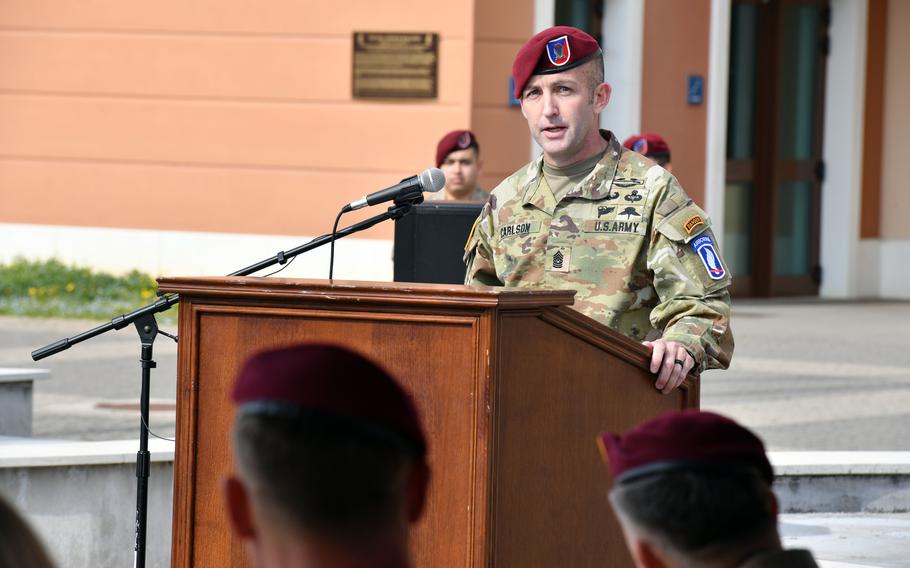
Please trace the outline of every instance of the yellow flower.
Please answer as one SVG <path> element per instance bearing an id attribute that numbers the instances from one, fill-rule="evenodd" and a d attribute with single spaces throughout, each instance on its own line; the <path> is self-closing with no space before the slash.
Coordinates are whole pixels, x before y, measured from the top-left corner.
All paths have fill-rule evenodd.
<path id="1" fill-rule="evenodd" d="M 143 300 L 147 299 L 153 296 L 154 294 L 154 290 L 150 289 L 142 289 L 140 293 Z"/>
<path id="2" fill-rule="evenodd" d="M 34 297 L 38 295 L 38 289 L 35 287 L 29 287 L 28 292 L 28 293 L 30 297 Z"/>
<path id="3" fill-rule="evenodd" d="M 72 292 L 75 290 L 76 286 L 74 282 L 69 282 L 65 287 L 66 291 L 68 292 Z"/>

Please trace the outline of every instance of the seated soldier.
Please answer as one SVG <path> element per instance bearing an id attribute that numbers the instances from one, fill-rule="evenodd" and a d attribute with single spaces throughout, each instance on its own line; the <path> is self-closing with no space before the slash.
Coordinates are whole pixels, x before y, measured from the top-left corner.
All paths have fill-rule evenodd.
<path id="1" fill-rule="evenodd" d="M 670 148 L 664 138 L 657 134 L 653 133 L 644 133 L 627 138 L 623 144 L 624 147 L 651 159 L 669 172 L 672 172 Z"/>
<path id="2" fill-rule="evenodd" d="M 670 412 L 647 422 L 622 435 L 603 433 L 597 440 L 614 482 L 609 498 L 622 527 L 632 557 L 639 568 L 817 568 L 810 552 L 803 550 L 784 550 L 777 528 L 778 503 L 772 490 L 773 472 L 760 439 L 734 421 L 713 413 L 689 410 Z"/>
<path id="3" fill-rule="evenodd" d="M 424 434 L 413 402 L 389 374 L 365 358 L 342 347 L 320 344 L 305 344 L 258 353 L 249 359 L 239 374 L 232 395 L 238 409 L 232 435 L 236 473 L 226 480 L 224 490 L 233 530 L 245 543 L 252 565 L 267 568 L 303 567 L 312 568 L 404 568 L 412 565 L 409 555 L 409 526 L 421 516 L 429 478 Z"/>
<path id="4" fill-rule="evenodd" d="M 0 567 L 50 568 L 54 565 L 39 539 L 27 523 L 13 507 L 0 496 Z"/>
<path id="5" fill-rule="evenodd" d="M 489 194 L 478 186 L 478 180 L 482 165 L 479 153 L 479 145 L 476 138 L 472 132 L 467 130 L 455 130 L 445 135 L 438 143 L 436 155 L 436 165 L 444 172 L 446 179 L 446 184 L 443 191 L 425 194 L 425 201 L 474 202 L 486 201 Z"/>

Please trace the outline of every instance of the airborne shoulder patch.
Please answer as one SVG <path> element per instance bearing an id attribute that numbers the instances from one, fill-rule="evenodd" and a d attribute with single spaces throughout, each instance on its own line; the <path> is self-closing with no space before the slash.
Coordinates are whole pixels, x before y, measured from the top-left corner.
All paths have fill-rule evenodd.
<path id="1" fill-rule="evenodd" d="M 726 275 L 726 271 L 721 260 L 719 255 L 716 250 L 712 238 L 708 235 L 704 235 L 695 239 L 691 242 L 691 246 L 699 256 L 709 276 L 713 280 L 720 280 Z"/>

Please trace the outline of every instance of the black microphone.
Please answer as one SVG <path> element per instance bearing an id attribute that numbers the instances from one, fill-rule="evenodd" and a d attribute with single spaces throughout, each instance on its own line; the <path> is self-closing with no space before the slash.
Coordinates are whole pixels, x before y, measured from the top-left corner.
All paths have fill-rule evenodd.
<path id="1" fill-rule="evenodd" d="M 437 192 L 443 188 L 446 180 L 443 172 L 437 168 L 430 168 L 417 175 L 409 177 L 390 187 L 367 195 L 344 206 L 341 213 L 343 213 L 389 201 L 411 194 L 416 196 L 423 192 Z"/>

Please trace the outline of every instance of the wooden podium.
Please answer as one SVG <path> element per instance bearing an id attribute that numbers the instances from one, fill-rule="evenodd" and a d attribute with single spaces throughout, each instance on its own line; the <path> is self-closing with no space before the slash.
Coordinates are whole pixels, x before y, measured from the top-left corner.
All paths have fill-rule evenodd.
<path id="1" fill-rule="evenodd" d="M 594 439 L 601 430 L 624 430 L 661 411 L 699 406 L 698 383 L 691 377 L 671 395 L 660 395 L 647 368 L 647 349 L 570 308 L 573 292 L 432 285 L 248 278 L 162 278 L 160 289 L 180 294 L 178 378 L 172 566 L 246 566 L 242 544 L 232 536 L 220 492 L 221 481 L 231 467 L 229 435 L 233 416 L 229 390 L 243 360 L 257 350 L 309 340 L 337 342 L 363 353 L 389 369 L 415 397 L 428 437 L 432 478 L 426 511 L 413 536 L 414 555 L 417 567 L 475 567 L 632 566 L 619 529 L 605 498 L 609 482 Z"/>

